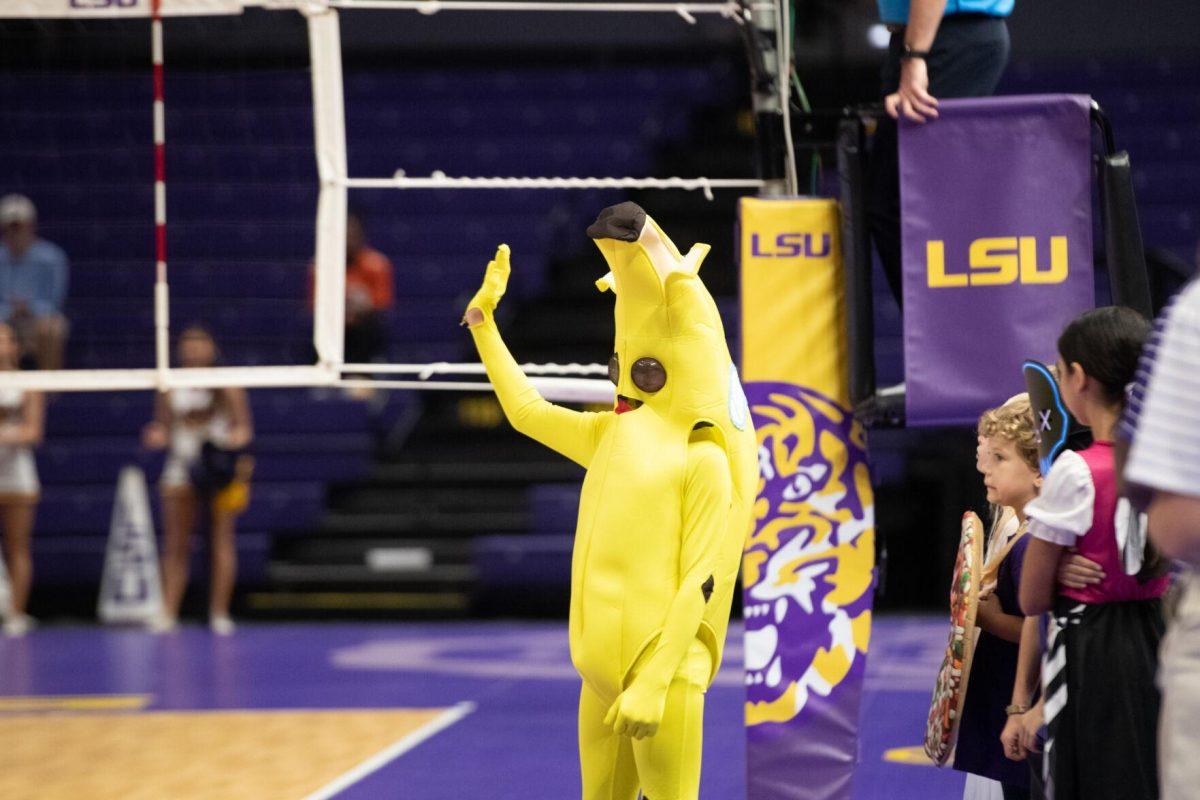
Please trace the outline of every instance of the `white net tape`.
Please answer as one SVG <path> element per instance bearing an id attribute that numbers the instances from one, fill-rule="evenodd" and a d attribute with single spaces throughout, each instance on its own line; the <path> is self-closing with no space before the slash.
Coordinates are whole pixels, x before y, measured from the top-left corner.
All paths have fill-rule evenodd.
<path id="1" fill-rule="evenodd" d="M 417 376 L 419 380 L 426 380 L 435 375 L 479 375 L 486 374 L 484 365 L 475 363 L 434 362 L 426 364 L 347 364 L 342 367 L 342 373 L 397 374 L 412 374 Z M 542 364 L 528 363 L 520 366 L 527 375 L 549 375 L 564 376 L 607 375 L 608 369 L 606 365 L 573 363 L 565 364 L 546 363 Z"/>
<path id="2" fill-rule="evenodd" d="M 702 191 L 708 200 L 713 200 L 713 189 L 756 189 L 764 187 L 764 181 L 757 179 L 716 179 L 704 177 L 686 178 L 580 177 L 449 177 L 437 171 L 428 177 L 410 177 L 400 171 L 392 178 L 348 178 L 342 184 L 348 188 L 365 189 L 554 189 L 613 189 L 618 188 Z"/>
<path id="3" fill-rule="evenodd" d="M 590 404 L 602 404 L 610 406 L 615 402 L 615 387 L 607 380 L 603 381 L 575 378 L 545 377 L 531 377 L 531 381 L 544 398 L 551 401 Z M 492 385 L 486 382 L 424 381 L 343 379 L 336 385 L 348 388 L 377 388 L 403 390 L 478 391 L 491 392 Z"/>
<path id="4" fill-rule="evenodd" d="M 260 7 L 275 10 L 297 10 L 307 14 L 320 13 L 328 9 L 347 9 L 413 11 L 427 15 L 456 11 L 487 12 L 563 12 L 662 13 L 676 14 L 691 24 L 695 22 L 695 15 L 713 14 L 742 23 L 745 13 L 738 3 L 603 2 L 507 2 L 503 0 L 161 0 L 162 16 L 201 16 L 239 14 L 247 7 Z M 0 6 L 0 17 L 31 18 L 38 19 L 72 17 L 82 18 L 145 17 L 151 14 L 151 0 L 5 0 Z"/>
<path id="5" fill-rule="evenodd" d="M 332 385 L 337 383 L 339 376 L 335 370 L 319 366 L 274 366 L 270 367 L 224 367 L 168 370 L 146 369 L 59 370 L 49 371 L 0 371 L 0 388 L 59 392 L 72 391 L 125 391 L 158 389 L 239 387 L 258 388 Z"/>
<path id="6" fill-rule="evenodd" d="M 402 390 L 472 391 L 491 391 L 491 384 L 486 382 L 433 380 L 435 376 L 487 375 L 484 365 L 477 363 L 436 362 L 425 364 L 347 364 L 341 368 L 343 375 L 410 375 L 414 378 L 401 380 L 353 377 L 342 378 L 337 385 L 351 388 L 365 387 Z M 542 364 L 528 363 L 520 366 L 546 399 L 561 402 L 611 404 L 615 401 L 615 389 L 610 381 L 567 376 L 606 375 L 608 370 L 606 365 L 573 363 L 565 364 L 546 363 Z"/>
<path id="7" fill-rule="evenodd" d="M 491 384 L 483 381 L 439 381 L 421 377 L 445 374 L 486 374 L 481 364 L 448 364 L 406 365 L 362 364 L 343 367 L 345 373 L 412 374 L 415 380 L 378 380 L 359 377 L 342 377 L 337 370 L 327 367 L 226 367 L 191 369 L 170 369 L 165 375 L 154 369 L 106 370 L 0 371 L 0 388 L 59 392 L 80 391 L 135 391 L 160 389 L 240 387 L 245 388 L 279 388 L 324 386 L 350 388 L 364 387 L 403 390 L 491 392 Z M 611 404 L 614 400 L 614 387 L 609 381 L 572 377 L 535 376 L 530 379 L 546 399 L 559 402 Z M 592 374 L 605 369 L 599 365 L 544 365 L 531 365 L 532 371 L 559 375 Z"/>
<path id="8" fill-rule="evenodd" d="M 502 0 L 327 0 L 330 7 L 345 9 L 410 10 L 429 15 L 447 11 L 558 12 L 660 13 L 675 13 L 690 24 L 695 24 L 695 14 L 714 14 L 743 23 L 743 11 L 737 3 L 584 2 L 506 2 Z M 288 3 L 275 3 L 265 0 L 264 5 L 275 7 Z"/>

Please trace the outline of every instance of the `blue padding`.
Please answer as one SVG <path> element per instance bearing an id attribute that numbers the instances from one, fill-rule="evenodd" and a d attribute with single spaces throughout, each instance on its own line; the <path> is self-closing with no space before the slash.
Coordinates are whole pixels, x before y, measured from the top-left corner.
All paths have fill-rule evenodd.
<path id="1" fill-rule="evenodd" d="M 1195 210 L 1195 206 L 1170 205 L 1170 214 L 1146 212 L 1141 220 L 1144 240 L 1157 246 L 1174 248 L 1193 247 L 1200 232 L 1200 215 Z M 1139 204 L 1145 209 L 1145 203 Z"/>
<path id="2" fill-rule="evenodd" d="M 347 106 L 347 138 L 352 143 L 380 138 L 403 137 L 434 137 L 470 134 L 478 137 L 487 133 L 527 131 L 532 135 L 555 134 L 586 135 L 604 132 L 614 135 L 645 136 L 651 139 L 677 136 L 686 130 L 687 116 L 677 97 L 662 103 L 654 103 L 644 96 L 628 96 L 594 100 L 568 100 L 561 102 L 544 98 L 534 98 L 518 103 L 490 98 L 469 101 L 454 97 L 431 98 L 419 104 L 400 103 L 381 108 L 376 103 Z"/>
<path id="3" fill-rule="evenodd" d="M 479 537 L 474 540 L 472 560 L 477 572 L 478 585 L 481 589 L 503 586 L 566 585 L 570 582 L 572 535 L 504 535 Z"/>
<path id="4" fill-rule="evenodd" d="M 48 486 L 43 489 L 43 500 L 38 509 L 37 538 L 65 535 L 87 535 L 103 538 L 107 537 L 111 521 L 116 481 L 111 485 L 71 486 Z M 313 523 L 324 509 L 324 485 L 318 481 L 272 483 L 260 481 L 253 485 L 251 504 L 239 519 L 239 524 L 247 528 L 297 527 Z M 157 526 L 161 518 L 157 493 L 151 485 L 151 502 Z"/>
<path id="5" fill-rule="evenodd" d="M 265 455 L 288 455 L 299 459 L 308 458 L 318 461 L 329 453 L 368 454 L 372 451 L 372 439 L 367 431 L 315 433 L 297 425 L 284 433 L 258 434 L 250 452 Z M 134 436 L 91 436 L 55 437 L 47 441 L 37 452 L 39 464 L 44 462 L 47 469 L 63 469 L 65 479 L 70 480 L 69 466 L 72 460 L 110 459 L 120 465 L 141 457 L 138 438 Z M 269 478 L 260 468 L 258 476 Z"/>
<path id="6" fill-rule="evenodd" d="M 102 576 L 106 540 L 100 537 L 84 536 L 66 536 L 46 539 L 34 539 L 32 547 L 37 586 L 54 585 L 77 585 L 98 586 Z M 236 538 L 238 557 L 238 587 L 258 585 L 266 582 L 271 539 L 271 534 L 253 531 L 239 531 Z M 196 549 L 192 557 L 191 581 L 202 583 L 208 575 L 207 546 L 203 536 L 196 536 Z"/>
<path id="7" fill-rule="evenodd" d="M 578 515 L 580 486 L 576 484 L 552 483 L 554 484 L 537 484 L 530 489 L 530 506 L 532 511 L 533 531 L 539 534 L 562 534 L 574 531 Z"/>

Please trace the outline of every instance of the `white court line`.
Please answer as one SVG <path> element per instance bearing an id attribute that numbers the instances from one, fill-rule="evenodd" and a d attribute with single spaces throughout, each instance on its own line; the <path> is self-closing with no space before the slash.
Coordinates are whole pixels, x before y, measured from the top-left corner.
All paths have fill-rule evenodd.
<path id="1" fill-rule="evenodd" d="M 476 706 L 471 702 L 462 702 L 447 710 L 417 730 L 407 735 L 306 797 L 302 800 L 328 800 L 336 795 L 384 766 L 391 761 L 464 718 L 475 710 Z"/>

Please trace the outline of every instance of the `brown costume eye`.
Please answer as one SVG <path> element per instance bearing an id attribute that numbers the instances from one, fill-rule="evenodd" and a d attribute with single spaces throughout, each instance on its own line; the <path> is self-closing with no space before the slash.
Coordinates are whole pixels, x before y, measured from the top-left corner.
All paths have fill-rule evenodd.
<path id="1" fill-rule="evenodd" d="M 617 354 L 613 352 L 608 364 L 608 376 L 610 380 L 614 385 L 618 385 L 620 372 L 619 363 L 619 359 Z"/>
<path id="2" fill-rule="evenodd" d="M 631 371 L 631 377 L 636 387 L 642 391 L 650 393 L 654 393 L 662 389 L 666 382 L 667 378 L 665 369 L 659 361 L 653 358 L 640 358 L 633 365 Z"/>

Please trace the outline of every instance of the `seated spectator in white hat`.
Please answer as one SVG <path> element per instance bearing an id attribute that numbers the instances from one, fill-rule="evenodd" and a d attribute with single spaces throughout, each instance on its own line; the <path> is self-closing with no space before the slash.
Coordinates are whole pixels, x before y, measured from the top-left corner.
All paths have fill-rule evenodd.
<path id="1" fill-rule="evenodd" d="M 37 209 L 29 198 L 19 194 L 8 194 L 0 200 L 0 320 L 9 323 L 16 332 L 22 351 L 23 361 L 33 360 L 40 369 L 60 369 L 63 365 L 63 354 L 69 326 L 61 311 L 66 294 L 69 268 L 67 258 L 60 246 L 36 237 Z"/>

